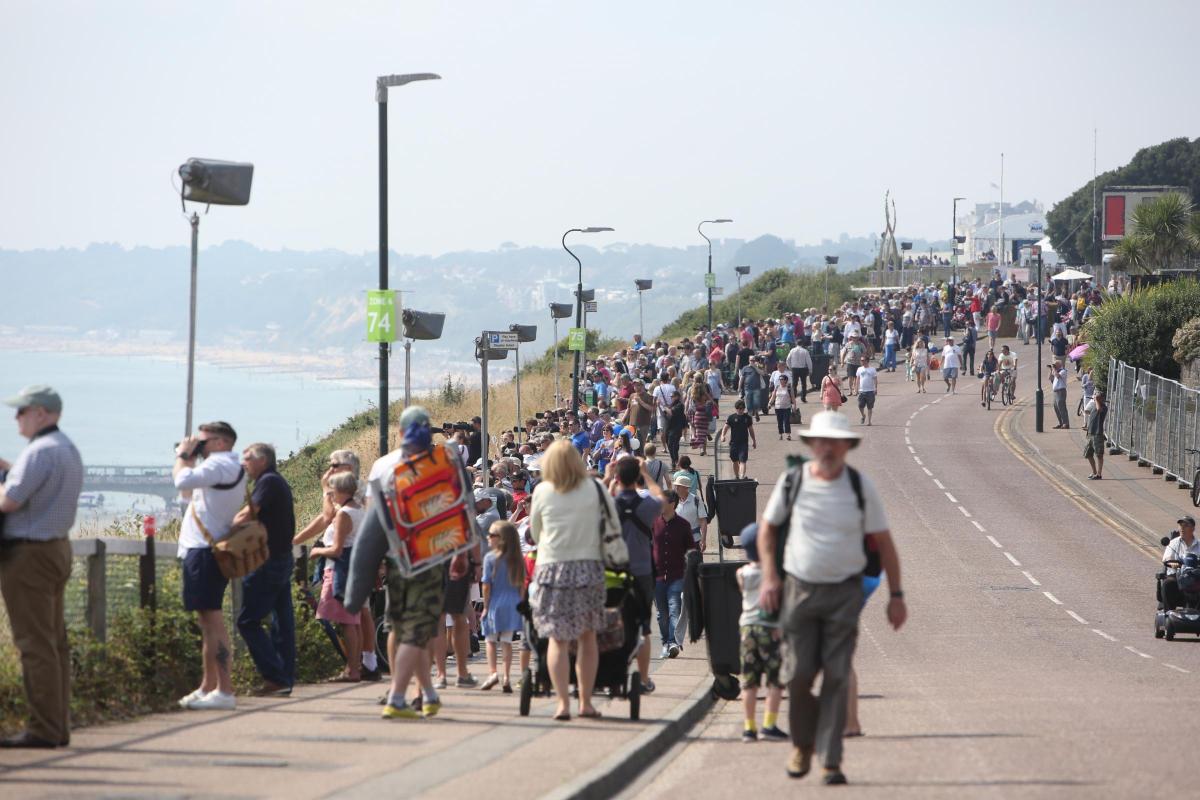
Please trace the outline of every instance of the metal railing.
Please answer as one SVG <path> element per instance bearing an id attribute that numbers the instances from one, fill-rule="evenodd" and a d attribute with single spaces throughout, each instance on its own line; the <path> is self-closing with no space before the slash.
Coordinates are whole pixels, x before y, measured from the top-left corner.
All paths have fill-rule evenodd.
<path id="1" fill-rule="evenodd" d="M 1190 487 L 1198 458 L 1185 450 L 1200 448 L 1200 390 L 1189 388 L 1175 381 L 1111 358 L 1108 376 L 1108 395 L 1109 409 L 1105 424 L 1105 436 L 1113 447 L 1171 480 L 1178 480 L 1181 486 Z"/>

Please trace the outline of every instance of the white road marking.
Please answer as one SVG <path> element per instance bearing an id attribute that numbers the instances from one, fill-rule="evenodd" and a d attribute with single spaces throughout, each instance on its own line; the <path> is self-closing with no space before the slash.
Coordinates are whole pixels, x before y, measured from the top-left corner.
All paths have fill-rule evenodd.
<path id="1" fill-rule="evenodd" d="M 941 490 L 945 490 L 945 486 L 939 481 L 941 480 L 934 479 L 934 482 L 937 487 Z"/>
<path id="2" fill-rule="evenodd" d="M 919 465 L 923 466 L 923 462 L 921 461 L 919 457 L 914 455 L 913 457 L 915 462 Z"/>
<path id="3" fill-rule="evenodd" d="M 969 518 L 972 516 L 969 511 L 960 505 L 956 507 L 962 512 L 965 517 Z"/>
<path id="4" fill-rule="evenodd" d="M 1067 614 L 1081 624 L 1088 625 L 1089 623 L 1074 611 L 1067 610 Z"/>
<path id="5" fill-rule="evenodd" d="M 1141 657 L 1149 659 L 1153 658 L 1152 656 L 1146 653 L 1139 651 L 1131 646 L 1127 645 L 1126 644 L 1125 649 Z"/>
<path id="6" fill-rule="evenodd" d="M 1040 582 L 1028 571 L 1023 571 L 1022 574 L 1035 586 L 1041 586 Z"/>
<path id="7" fill-rule="evenodd" d="M 1020 562 L 1009 552 L 1005 551 L 1003 554 L 1013 565 L 1018 567 L 1022 566 Z"/>
<path id="8" fill-rule="evenodd" d="M 930 404 L 924 404 L 926 405 L 922 405 L 918 411 L 922 411 L 928 408 Z M 914 415 L 915 417 L 915 412 Z"/>
<path id="9" fill-rule="evenodd" d="M 915 449 L 910 445 L 906 448 L 908 449 L 910 453 L 915 454 Z"/>
<path id="10" fill-rule="evenodd" d="M 950 502 L 957 504 L 957 500 L 950 492 L 945 492 L 946 496 Z M 945 487 L 939 487 L 944 488 Z"/>
<path id="11" fill-rule="evenodd" d="M 1187 674 L 1190 674 L 1190 670 L 1185 669 L 1172 664 L 1164 663 L 1163 666 L 1176 671 Z"/>
<path id="12" fill-rule="evenodd" d="M 922 467 L 923 471 L 929 476 L 932 476 L 932 473 L 927 469 L 929 468 Z"/>
<path id="13" fill-rule="evenodd" d="M 1117 642 L 1118 639 L 1098 629 L 1092 629 L 1092 633 L 1093 632 L 1105 639 L 1111 642 Z"/>
<path id="14" fill-rule="evenodd" d="M 986 538 L 997 548 L 1002 548 L 1002 546 L 993 536 L 989 535 Z"/>
<path id="15" fill-rule="evenodd" d="M 972 524 L 981 532 L 986 532 L 986 528 L 976 520 L 972 520 Z"/>
<path id="16" fill-rule="evenodd" d="M 910 419 L 905 422 L 905 426 L 906 428 L 910 426 L 911 424 L 911 419 Z"/>
<path id="17" fill-rule="evenodd" d="M 1052 594 L 1049 592 L 1043 592 L 1046 598 L 1052 602 L 1057 605 L 1063 605 L 1063 603 Z"/>

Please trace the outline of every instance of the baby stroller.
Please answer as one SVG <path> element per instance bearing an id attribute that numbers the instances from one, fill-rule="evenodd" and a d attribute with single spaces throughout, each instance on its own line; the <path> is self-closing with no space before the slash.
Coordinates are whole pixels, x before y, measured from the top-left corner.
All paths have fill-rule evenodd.
<path id="1" fill-rule="evenodd" d="M 640 719 L 640 700 L 643 677 L 636 669 L 630 676 L 629 670 L 643 641 L 642 629 L 649 619 L 650 609 L 646 608 L 631 576 L 625 573 L 606 572 L 606 629 L 597 633 L 600 650 L 594 691 L 607 690 L 610 697 L 623 697 L 629 700 L 631 721 Z M 535 667 L 524 671 L 520 693 L 520 716 L 529 716 L 532 698 L 550 696 L 553 692 L 547 665 L 548 640 L 538 636 L 533 624 L 532 611 L 527 600 L 518 605 L 525 622 L 524 633 L 536 654 Z M 572 651 L 570 658 L 571 684 L 577 685 L 575 677 L 575 655 Z"/>
<path id="2" fill-rule="evenodd" d="M 1178 588 L 1183 598 L 1183 604 L 1172 608 L 1168 602 L 1164 585 L 1166 574 L 1165 569 L 1156 574 L 1158 581 L 1159 609 L 1156 614 L 1155 629 L 1156 638 L 1165 638 L 1170 642 L 1178 633 L 1188 633 L 1200 636 L 1200 560 L 1195 553 L 1188 553 L 1182 562 L 1174 561 L 1166 562 L 1166 566 L 1177 568 L 1176 579 Z"/>

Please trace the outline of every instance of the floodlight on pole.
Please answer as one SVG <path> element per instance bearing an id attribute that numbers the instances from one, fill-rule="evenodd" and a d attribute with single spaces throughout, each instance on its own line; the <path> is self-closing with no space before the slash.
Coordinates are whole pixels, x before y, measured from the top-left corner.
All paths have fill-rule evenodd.
<path id="1" fill-rule="evenodd" d="M 554 338 L 553 353 L 555 384 L 555 408 L 561 408 L 561 396 L 559 380 L 558 320 L 569 318 L 573 310 L 569 303 L 549 303 L 551 317 L 554 329 Z"/>
<path id="2" fill-rule="evenodd" d="M 830 268 L 837 266 L 839 257 L 835 256 L 825 255 L 824 260 L 826 265 L 825 274 L 825 297 L 823 313 L 828 314 L 829 296 L 829 287 L 828 282 L 829 280 Z"/>
<path id="3" fill-rule="evenodd" d="M 388 158 L 387 135 L 387 105 L 389 88 L 399 87 L 416 81 L 440 80 L 440 76 L 433 73 L 414 73 L 380 76 L 376 78 L 375 100 L 378 108 L 379 239 L 379 290 L 388 289 Z M 382 340 L 379 344 L 379 452 L 381 456 L 388 452 L 388 360 L 390 356 L 390 344 Z"/>
<path id="4" fill-rule="evenodd" d="M 653 283 L 652 279 L 635 279 L 635 285 L 638 293 L 639 305 L 639 336 L 644 345 L 645 342 L 644 331 L 643 302 L 643 293 L 652 289 Z"/>
<path id="5" fill-rule="evenodd" d="M 253 173 L 253 164 L 209 159 L 191 158 L 177 169 L 181 180 L 180 199 L 183 210 L 186 216 L 186 200 L 210 205 L 245 205 L 249 202 Z M 199 215 L 195 212 L 188 218 L 191 229 L 189 320 L 185 424 L 185 436 L 191 436 L 193 415 L 195 346 L 196 335 Z"/>
<path id="6" fill-rule="evenodd" d="M 489 392 L 488 365 L 490 361 L 502 360 L 506 359 L 508 350 L 504 349 L 493 349 L 486 346 L 486 339 L 482 335 L 474 340 L 475 346 L 475 358 L 481 365 L 481 452 L 483 485 L 487 487 L 491 485 L 491 471 L 488 466 L 489 435 L 488 430 L 489 414 L 488 416 Z"/>
<path id="7" fill-rule="evenodd" d="M 952 279 L 951 284 L 954 285 L 957 281 L 957 246 L 959 239 L 957 232 L 957 202 L 967 199 L 964 197 L 954 197 L 952 208 L 952 234 L 951 243 Z"/>
<path id="8" fill-rule="evenodd" d="M 748 276 L 752 268 L 748 265 L 735 266 L 735 271 L 737 278 L 738 291 L 737 308 L 737 317 L 736 326 L 740 327 L 742 323 L 742 310 L 741 305 L 742 299 L 740 295 L 741 287 L 741 280 L 743 276 Z"/>
<path id="9" fill-rule="evenodd" d="M 566 246 L 566 238 L 572 232 L 587 233 L 612 232 L 614 228 L 599 226 L 590 226 L 585 228 L 575 228 L 567 230 L 563 235 L 561 241 L 563 249 L 577 262 L 578 272 L 576 295 L 576 328 L 583 328 L 583 307 L 582 264 L 577 255 Z M 580 379 L 582 351 L 576 349 L 574 357 L 574 363 L 572 377 L 572 389 L 571 408 L 573 414 L 577 414 L 579 407 L 579 393 L 578 388 Z M 584 335 L 586 344 L 586 329 Z"/>
<path id="10" fill-rule="evenodd" d="M 411 358 L 412 340 L 436 340 L 441 338 L 444 326 L 445 314 L 419 311 L 412 309 L 404 308 L 401 314 L 405 344 L 405 374 L 404 401 L 406 409 L 411 403 Z"/>
<path id="11" fill-rule="evenodd" d="M 711 240 L 703 234 L 702 227 L 706 224 L 720 224 L 733 222 L 733 219 L 719 218 L 718 219 L 704 220 L 699 223 L 697 229 L 698 233 L 706 240 L 708 251 L 708 261 L 707 274 L 712 275 L 712 263 Z M 713 295 L 712 286 L 707 286 L 707 312 L 708 330 L 711 332 L 713 328 Z"/>
<path id="12" fill-rule="evenodd" d="M 522 429 L 521 395 L 520 376 L 519 343 L 535 342 L 537 331 L 536 325 L 514 324 L 509 324 L 509 331 L 517 334 L 518 347 L 514 350 L 516 372 L 515 381 L 516 403 L 516 426 L 518 430 Z"/>

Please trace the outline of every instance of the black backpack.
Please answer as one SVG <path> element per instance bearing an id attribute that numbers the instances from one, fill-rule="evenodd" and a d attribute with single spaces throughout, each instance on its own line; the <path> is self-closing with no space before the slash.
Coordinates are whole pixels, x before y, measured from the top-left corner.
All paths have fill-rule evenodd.
<path id="1" fill-rule="evenodd" d="M 632 497 L 619 496 L 614 498 L 619 521 L 623 526 L 625 522 L 630 522 L 636 528 L 644 534 L 647 538 L 652 540 L 652 530 L 637 516 L 636 511 L 644 499 L 639 493 Z"/>
<path id="2" fill-rule="evenodd" d="M 788 469 L 785 475 L 783 488 L 786 502 L 787 516 L 778 528 L 775 550 L 776 568 L 782 575 L 785 545 L 790 529 L 791 511 L 802 487 L 804 459 L 796 457 L 788 457 Z M 878 577 L 882 571 L 881 558 L 873 537 L 866 536 L 864 531 L 863 546 L 867 559 L 867 563 L 863 574 L 870 577 Z M 861 474 L 847 463 L 848 477 L 855 495 L 860 513 L 865 513 L 865 501 L 862 486 Z"/>

